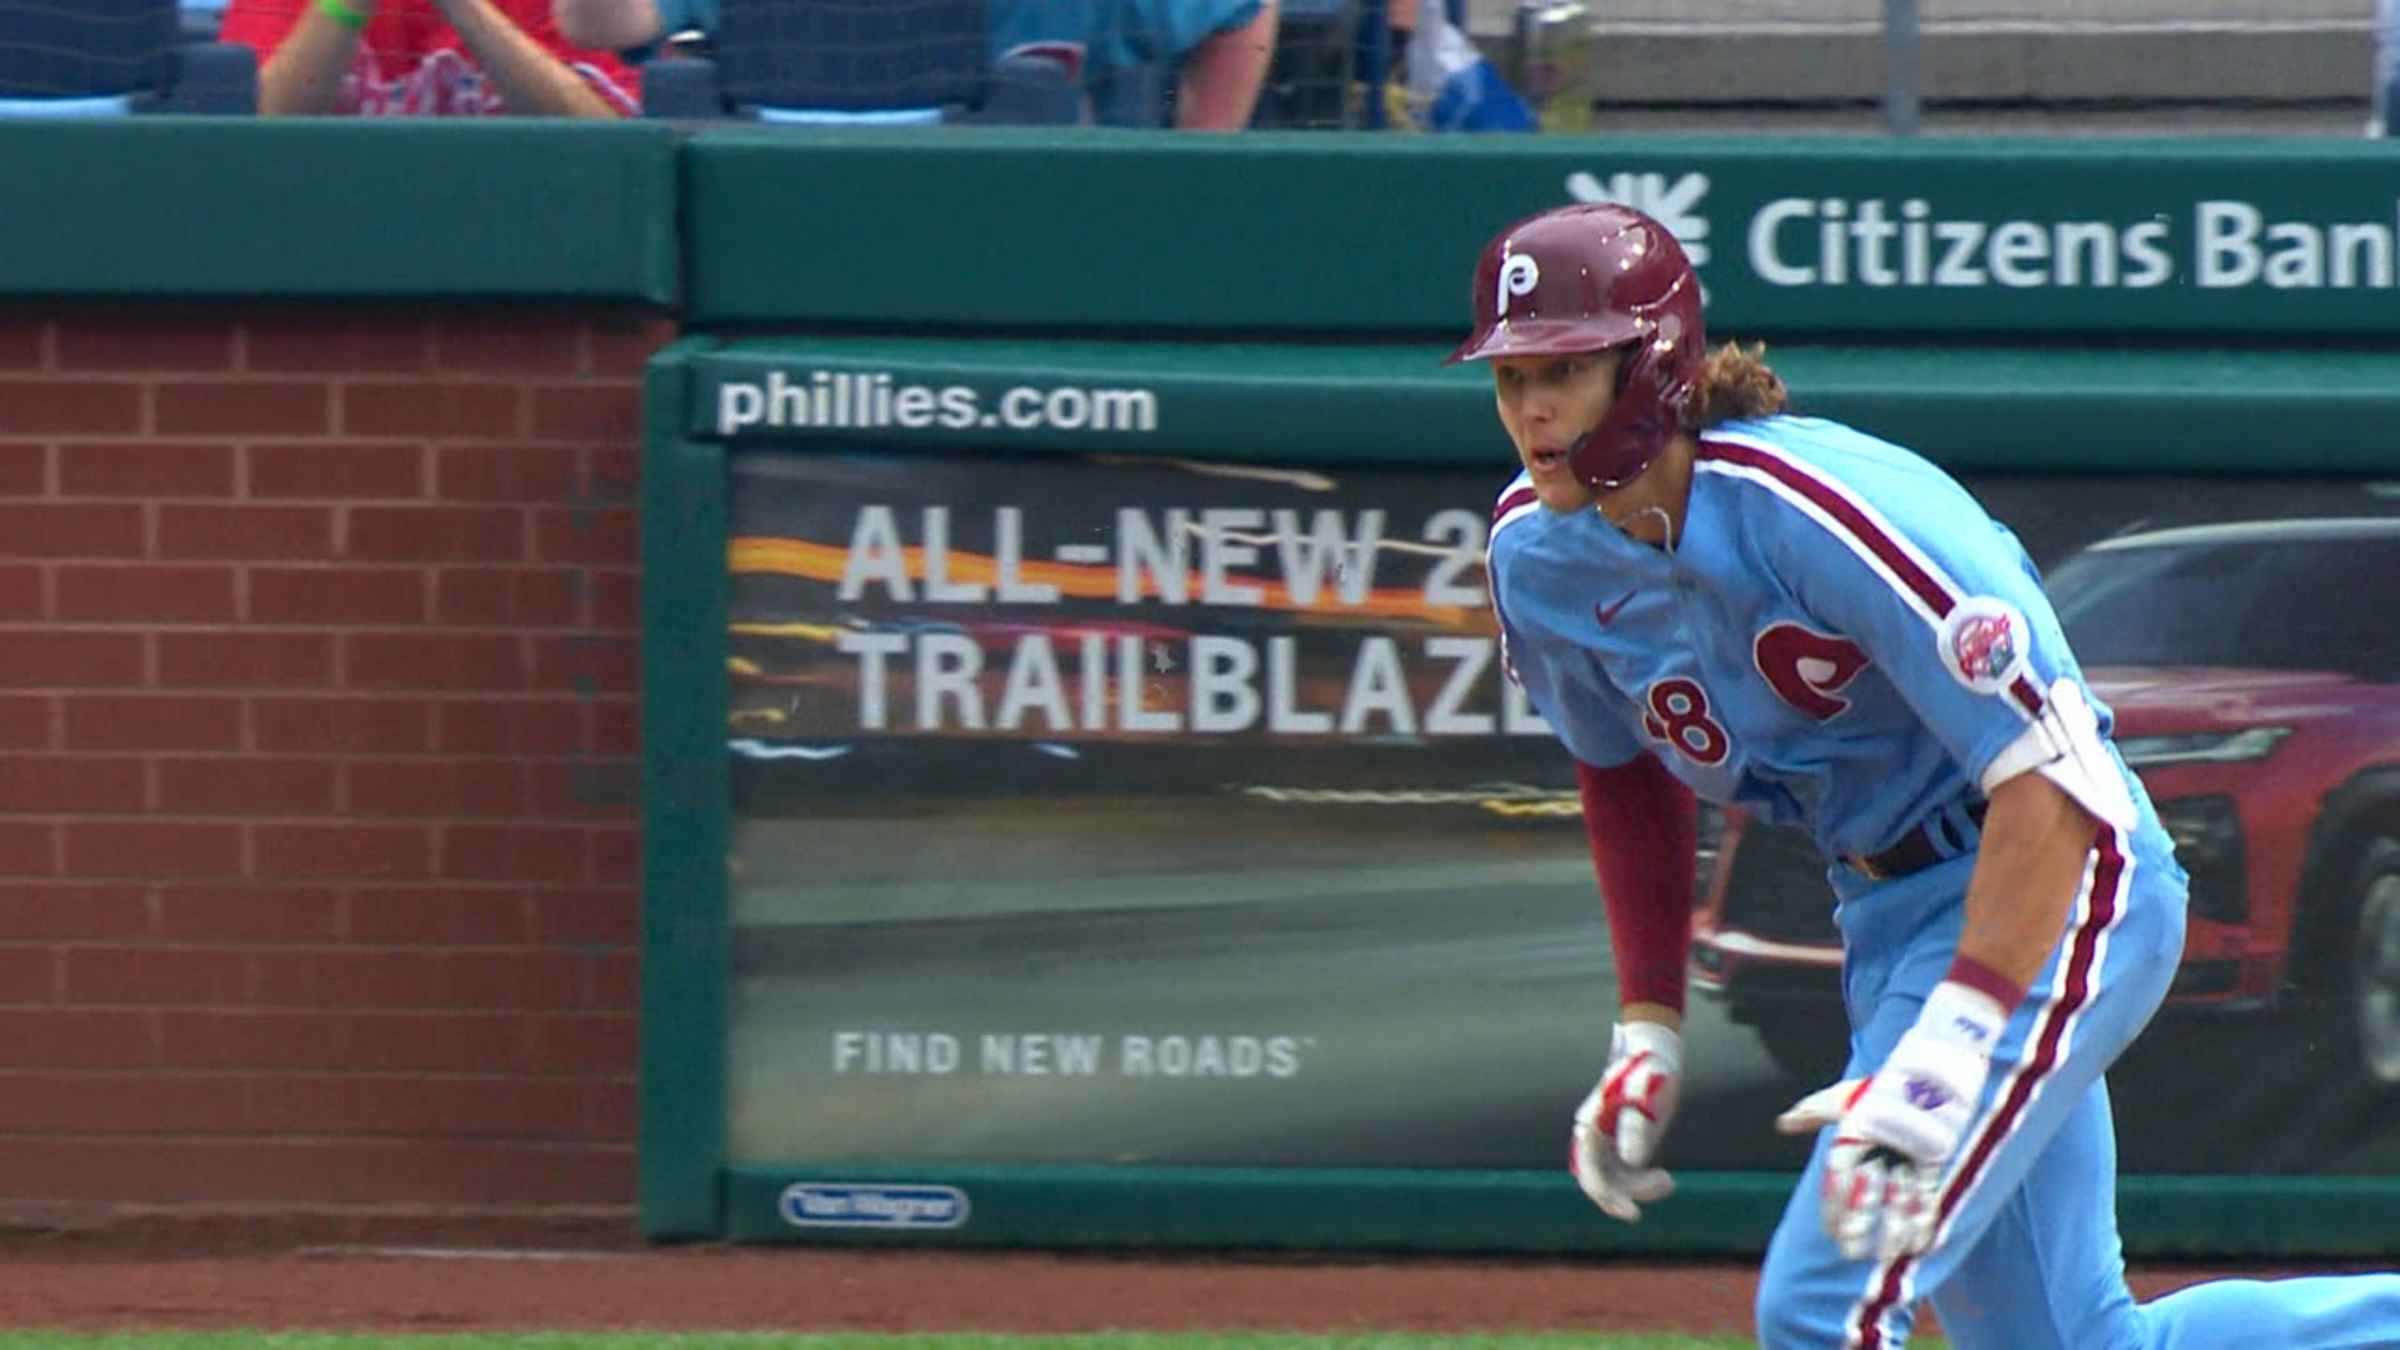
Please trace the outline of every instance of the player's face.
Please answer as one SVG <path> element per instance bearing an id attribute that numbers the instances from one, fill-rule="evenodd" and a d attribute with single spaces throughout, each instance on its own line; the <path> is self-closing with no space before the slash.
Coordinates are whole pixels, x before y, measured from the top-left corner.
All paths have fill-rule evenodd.
<path id="1" fill-rule="evenodd" d="M 1574 354 L 1502 357 L 1492 361 L 1498 413 L 1544 507 L 1562 513 L 1586 509 L 1596 500 L 1593 490 L 1575 478 L 1567 463 L 1567 451 L 1605 416 L 1613 401 L 1621 350 Z"/>

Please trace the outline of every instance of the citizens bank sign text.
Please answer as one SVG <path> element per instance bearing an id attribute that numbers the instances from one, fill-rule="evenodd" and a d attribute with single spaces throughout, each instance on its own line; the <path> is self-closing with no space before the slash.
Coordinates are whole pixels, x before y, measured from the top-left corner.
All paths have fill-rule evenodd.
<path id="1" fill-rule="evenodd" d="M 2144 214 L 2078 213 L 2064 193 L 2058 211 L 2005 215 L 1953 208 L 1933 194 L 1775 196 L 1747 209 L 1737 233 L 1712 228 L 1709 175 L 1577 172 L 1566 181 L 1571 198 L 1618 201 L 1654 215 L 1682 238 L 1741 240 L 1740 256 L 1758 282 L 1772 288 L 1961 289 L 2152 289 L 2177 284 L 2205 289 L 2336 290 L 2394 288 L 2400 241 L 2400 199 L 2388 199 L 2379 218 L 2311 219 L 2276 210 L 2272 202 L 2231 197 L 2203 197 Z M 1722 263 L 1732 251 L 1720 244 L 1715 255 Z M 2002 190 L 1986 197 L 2028 197 Z M 1714 284 L 1734 284 L 1719 272 Z"/>

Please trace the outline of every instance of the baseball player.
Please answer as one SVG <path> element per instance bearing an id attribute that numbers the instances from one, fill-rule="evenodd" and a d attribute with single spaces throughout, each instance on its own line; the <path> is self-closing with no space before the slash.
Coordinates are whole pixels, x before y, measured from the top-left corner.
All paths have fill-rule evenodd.
<path id="1" fill-rule="evenodd" d="M 1809 831 L 1831 865 L 1852 1041 L 1846 1080 L 1800 1100 L 1777 1124 L 1818 1138 L 1804 1177 L 1772 1238 L 1758 1293 L 1757 1334 L 1766 1347 L 1901 1346 L 1923 1296 L 1961 1350 L 2400 1345 L 2400 1275 L 2212 1282 L 2138 1305 L 2126 1287 L 2115 1221 L 2113 1124 L 2102 1075 L 2158 1008 L 2183 949 L 2187 880 L 2139 782 L 2123 765 L 2023 548 L 1960 485 L 1920 456 L 1843 425 L 1785 414 L 1785 388 L 1753 349 L 1705 350 L 1699 285 L 1676 239 L 1638 211 L 1599 203 L 1561 208 L 1512 225 L 1486 245 L 1473 279 L 1474 329 L 1449 360 L 1490 362 L 1501 419 L 1522 464 L 1495 506 L 1486 562 L 1507 668 L 1573 755 L 1619 974 L 1621 1009 L 1605 1074 L 1572 1116 L 1573 1175 L 1603 1212 L 1630 1222 L 1673 1187 L 1654 1159 L 1678 1104 L 1696 795 Z"/>

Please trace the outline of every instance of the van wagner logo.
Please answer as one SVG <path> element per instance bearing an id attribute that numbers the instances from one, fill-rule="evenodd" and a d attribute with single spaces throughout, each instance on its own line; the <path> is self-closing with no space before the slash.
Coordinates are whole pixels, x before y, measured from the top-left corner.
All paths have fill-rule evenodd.
<path id="1" fill-rule="evenodd" d="M 799 1182 L 787 1186 L 779 1197 L 779 1211 L 786 1224 L 798 1227 L 945 1229 L 961 1227 L 967 1220 L 970 1206 L 965 1192 L 948 1185 Z"/>
<path id="2" fill-rule="evenodd" d="M 1611 202 L 1638 210 L 1658 221 L 1674 235 L 1695 268 L 1708 263 L 1710 222 L 1697 210 L 1711 187 L 1709 177 L 1699 172 L 1684 173 L 1671 179 L 1660 173 L 1617 172 L 1602 178 L 1586 170 L 1569 174 L 1565 185 L 1570 198 L 1583 203 Z"/>

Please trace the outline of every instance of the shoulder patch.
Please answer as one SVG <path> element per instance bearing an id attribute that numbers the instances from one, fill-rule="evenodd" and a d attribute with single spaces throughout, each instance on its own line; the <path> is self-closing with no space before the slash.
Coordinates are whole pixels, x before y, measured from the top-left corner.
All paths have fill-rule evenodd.
<path id="1" fill-rule="evenodd" d="M 1941 661 L 1953 678 L 1973 692 L 1996 695 L 2009 688 L 2026 668 L 2032 632 L 2023 614 L 2012 605 L 1994 596 L 1969 597 L 1957 603 L 1939 625 L 1937 639 Z"/>

